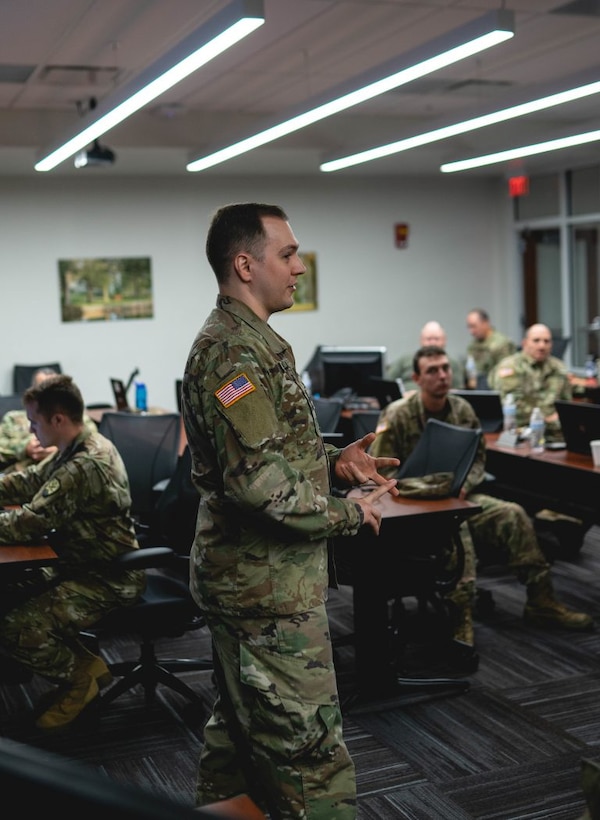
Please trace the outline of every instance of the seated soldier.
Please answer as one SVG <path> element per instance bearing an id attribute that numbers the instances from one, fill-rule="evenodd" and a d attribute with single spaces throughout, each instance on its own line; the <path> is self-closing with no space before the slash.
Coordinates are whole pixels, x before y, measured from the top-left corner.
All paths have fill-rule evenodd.
<path id="1" fill-rule="evenodd" d="M 468 519 L 467 526 L 476 552 L 481 548 L 497 550 L 500 558 L 508 554 L 508 564 L 522 584 L 526 584 L 527 596 L 524 618 L 537 627 L 585 630 L 593 627 L 592 618 L 586 614 L 572 611 L 556 600 L 550 575 L 550 567 L 540 548 L 530 519 L 521 506 L 477 492 L 485 474 L 485 442 L 482 437 L 477 457 L 461 491 L 461 496 L 481 506 L 483 511 Z M 435 345 L 418 349 L 413 362 L 413 378 L 419 389 L 412 395 L 389 404 L 382 412 L 377 428 L 377 437 L 370 447 L 370 453 L 377 457 L 394 456 L 404 461 L 413 449 L 421 435 L 429 418 L 464 427 L 479 428 L 479 422 L 469 402 L 450 392 L 452 376 L 449 361 L 444 349 Z M 473 643 L 472 613 L 474 586 L 474 578 L 465 577 L 456 593 L 462 616 L 459 639 Z"/>
<path id="2" fill-rule="evenodd" d="M 3 415 L 0 421 L 0 471 L 6 473 L 22 470 L 34 463 L 39 463 L 56 451 L 56 447 L 43 447 L 35 435 L 31 433 L 29 421 L 25 410 L 11 410 Z M 50 376 L 56 375 L 55 371 L 50 368 L 41 368 L 34 373 L 32 380 L 32 386 L 36 386 Z M 84 419 L 85 426 L 92 432 L 96 430 L 96 424 L 85 414 Z"/>
<path id="3" fill-rule="evenodd" d="M 131 501 L 128 478 L 122 459 L 111 441 L 84 427 L 83 416 L 84 405 L 81 393 L 68 375 L 53 375 L 25 392 L 23 401 L 31 427 L 43 447 L 57 448 L 53 455 L 23 471 L 0 476 L 0 504 L 15 506 L 0 512 L 0 544 L 37 543 L 47 536 L 59 555 L 56 565 L 25 571 L 21 577 L 3 587 L 0 608 L 0 677 L 7 661 L 59 684 L 53 701 L 35 723 L 42 730 L 66 726 L 98 695 L 100 687 L 110 681 L 110 672 L 101 658 L 88 651 L 78 639 L 80 631 L 90 627 L 109 611 L 134 603 L 145 587 L 144 572 L 116 569 L 113 558 L 138 546 L 130 512 Z"/>

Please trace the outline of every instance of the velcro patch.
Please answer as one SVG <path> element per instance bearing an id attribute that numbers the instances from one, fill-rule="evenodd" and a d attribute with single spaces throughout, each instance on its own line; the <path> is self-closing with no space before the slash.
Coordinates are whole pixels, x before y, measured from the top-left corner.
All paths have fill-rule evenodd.
<path id="1" fill-rule="evenodd" d="M 514 368 L 512 367 L 504 367 L 500 369 L 497 372 L 498 377 L 503 378 L 514 375 Z"/>
<path id="2" fill-rule="evenodd" d="M 229 381 L 217 390 L 214 394 L 224 407 L 229 407 L 246 395 L 256 390 L 254 385 L 245 374 L 241 374 Z"/>
<path id="3" fill-rule="evenodd" d="M 54 478 L 48 481 L 44 487 L 42 494 L 45 498 L 57 492 L 60 488 L 60 483 L 58 479 Z"/>

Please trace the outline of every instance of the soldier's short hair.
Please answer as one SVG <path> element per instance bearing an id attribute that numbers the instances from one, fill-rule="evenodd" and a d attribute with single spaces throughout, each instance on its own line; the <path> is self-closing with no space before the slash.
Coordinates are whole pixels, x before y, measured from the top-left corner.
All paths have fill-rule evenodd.
<path id="1" fill-rule="evenodd" d="M 69 375 L 61 374 L 56 374 L 49 376 L 36 386 L 31 386 L 24 392 L 23 401 L 25 405 L 36 403 L 38 412 L 48 420 L 56 413 L 62 413 L 75 423 L 83 422 L 84 406 L 82 394 Z"/>
<path id="2" fill-rule="evenodd" d="M 276 205 L 250 202 L 226 205 L 217 210 L 211 221 L 206 242 L 206 255 L 219 283 L 226 282 L 234 255 L 244 251 L 249 252 L 258 259 L 262 258 L 266 235 L 262 219 L 267 216 L 290 221 L 282 208 Z"/>
<path id="3" fill-rule="evenodd" d="M 443 347 L 436 345 L 427 345 L 418 349 L 413 358 L 413 371 L 415 375 L 420 375 L 420 360 L 423 358 L 431 358 L 443 355 L 447 355 L 446 351 Z"/>

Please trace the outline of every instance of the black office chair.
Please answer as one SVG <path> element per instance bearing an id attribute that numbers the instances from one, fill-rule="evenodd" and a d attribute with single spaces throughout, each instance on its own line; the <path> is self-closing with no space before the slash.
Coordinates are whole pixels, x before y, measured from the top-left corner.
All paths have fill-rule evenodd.
<path id="1" fill-rule="evenodd" d="M 123 636 L 139 636 L 139 656 L 133 660 L 107 664 L 112 674 L 121 679 L 109 687 L 90 707 L 87 716 L 101 714 L 117 697 L 139 685 L 143 687 L 146 705 L 153 703 L 158 684 L 162 684 L 182 695 L 196 707 L 203 707 L 203 699 L 175 673 L 213 670 L 212 658 L 157 658 L 156 643 L 161 639 L 177 637 L 205 627 L 205 620 L 192 599 L 187 578 L 177 577 L 181 572 L 181 556 L 168 547 L 158 546 L 129 551 L 115 559 L 115 564 L 128 569 L 145 569 L 147 576 L 147 587 L 141 598 L 135 604 L 112 611 L 93 626 L 81 634 L 82 640 L 92 645 L 93 650 L 101 654 L 104 643 Z"/>
<path id="2" fill-rule="evenodd" d="M 570 337 L 566 337 L 556 336 L 553 335 L 552 340 L 551 355 L 560 359 L 564 358 L 567 348 L 570 342 Z"/>
<path id="3" fill-rule="evenodd" d="M 181 413 L 182 409 L 182 389 L 183 379 L 179 378 L 175 380 L 175 392 L 177 412 Z"/>
<path id="4" fill-rule="evenodd" d="M 354 439 L 357 440 L 370 433 L 375 431 L 380 415 L 380 410 L 353 410 L 351 419 L 353 435 Z"/>
<path id="5" fill-rule="evenodd" d="M 0 395 L 0 419 L 8 412 L 16 410 L 24 410 L 22 395 Z"/>
<path id="6" fill-rule="evenodd" d="M 57 362 L 52 363 L 45 363 L 33 365 L 14 364 L 13 369 L 13 394 L 22 395 L 26 389 L 30 387 L 35 373 L 42 368 L 47 368 L 53 370 L 57 373 L 62 373 L 61 365 Z"/>
<path id="7" fill-rule="evenodd" d="M 181 439 L 181 418 L 179 413 L 145 414 L 111 411 L 105 411 L 98 426 L 100 432 L 114 443 L 122 457 L 129 477 L 132 501 L 131 513 L 138 523 L 152 529 L 155 524 L 155 507 L 162 488 L 174 473 L 177 463 Z"/>
<path id="8" fill-rule="evenodd" d="M 475 672 L 479 658 L 473 648 L 454 640 L 453 636 L 455 623 L 451 603 L 445 598 L 457 585 L 464 570 L 464 547 L 459 533 L 460 521 L 447 529 L 447 538 L 441 537 L 436 520 L 424 517 L 403 528 L 402 544 L 388 542 L 385 527 L 372 545 L 378 552 L 378 558 L 371 557 L 371 561 L 383 563 L 373 570 L 372 564 L 366 569 L 364 549 L 352 539 L 337 539 L 333 544 L 339 583 L 352 585 L 355 574 L 370 571 L 375 596 L 389 601 L 389 656 L 397 658 L 401 667 L 408 647 L 414 638 L 410 625 L 411 621 L 404 602 L 405 597 L 417 600 L 417 620 L 422 624 L 430 621 L 433 612 L 435 633 L 427 636 L 432 642 L 434 652 L 452 665 Z M 461 428 L 430 418 L 417 445 L 398 470 L 399 480 L 439 474 L 446 480 L 445 495 L 457 497 L 474 461 L 481 437 L 481 430 Z M 409 698 L 431 694 L 449 694 L 467 691 L 470 685 L 468 679 L 445 677 L 406 677 L 395 674 L 395 686 L 405 691 Z M 347 644 L 354 637 L 345 635 L 333 640 L 334 648 Z M 346 705 L 353 707 L 354 703 L 351 696 Z M 375 691 L 379 682 L 373 681 Z"/>
<path id="9" fill-rule="evenodd" d="M 332 398 L 312 397 L 320 430 L 324 433 L 329 433 L 336 432 L 343 408 L 343 400 Z"/>

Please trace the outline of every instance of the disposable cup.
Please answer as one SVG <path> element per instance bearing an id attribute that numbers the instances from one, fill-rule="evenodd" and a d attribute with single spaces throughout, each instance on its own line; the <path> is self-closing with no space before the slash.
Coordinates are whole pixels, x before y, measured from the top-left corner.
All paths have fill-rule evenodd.
<path id="1" fill-rule="evenodd" d="M 600 467 L 600 440 L 592 440 L 590 443 L 591 452 L 592 452 L 593 463 L 595 467 Z"/>

